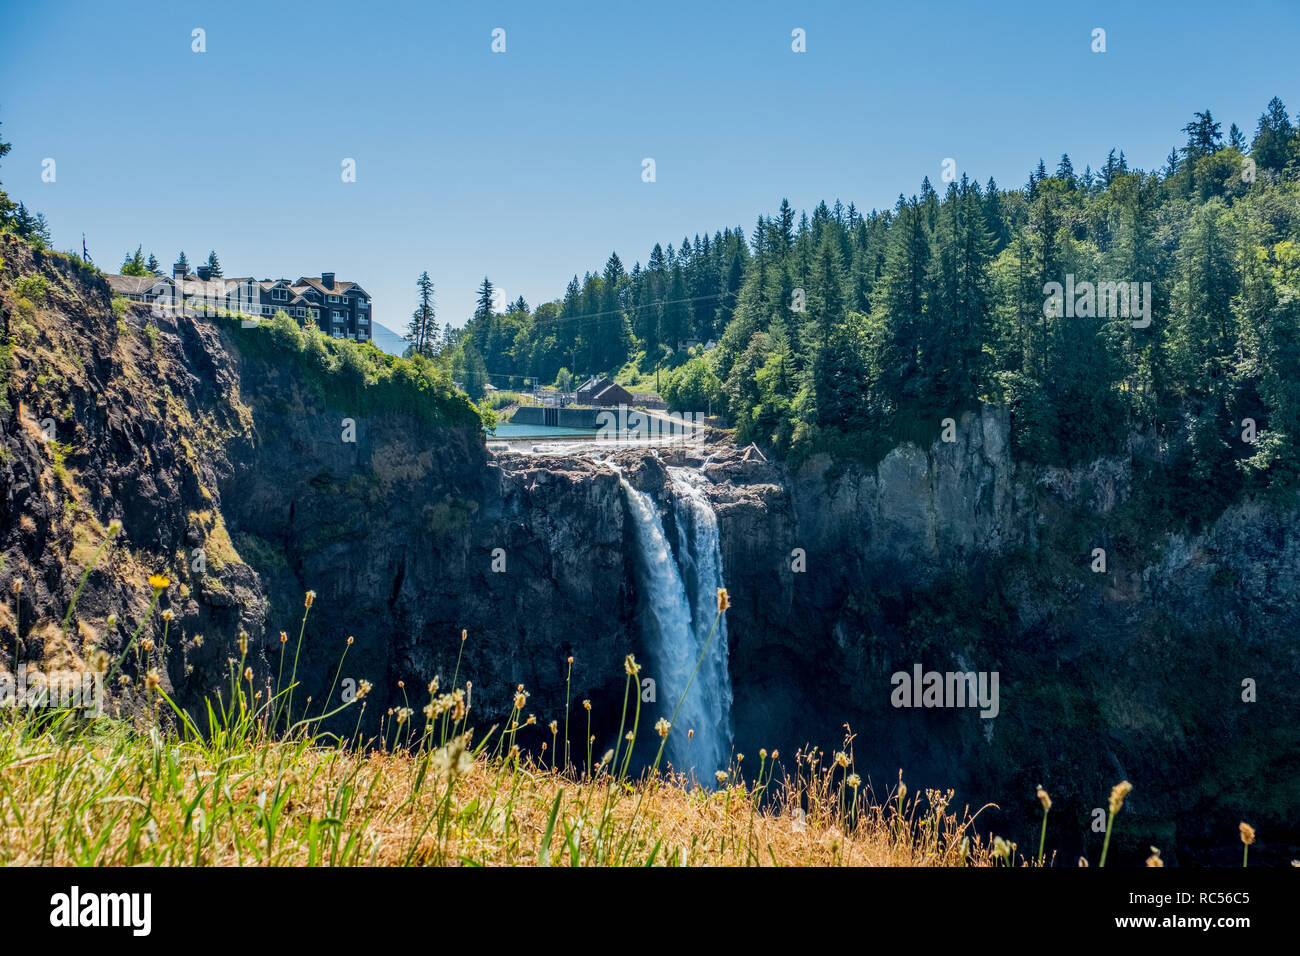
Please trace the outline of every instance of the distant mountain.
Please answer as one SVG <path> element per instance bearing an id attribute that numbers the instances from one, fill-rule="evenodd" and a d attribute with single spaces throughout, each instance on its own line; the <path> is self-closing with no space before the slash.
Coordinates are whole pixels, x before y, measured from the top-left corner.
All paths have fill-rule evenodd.
<path id="1" fill-rule="evenodd" d="M 409 344 L 408 340 L 385 326 L 377 322 L 372 322 L 372 342 L 382 351 L 390 355 L 402 356 Z"/>

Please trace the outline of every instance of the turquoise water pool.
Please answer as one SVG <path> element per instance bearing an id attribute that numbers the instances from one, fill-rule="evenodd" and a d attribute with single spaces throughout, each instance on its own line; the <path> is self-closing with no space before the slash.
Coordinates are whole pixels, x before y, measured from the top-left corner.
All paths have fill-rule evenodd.
<path id="1" fill-rule="evenodd" d="M 506 423 L 497 425 L 495 435 L 489 435 L 489 440 L 501 440 L 562 437 L 596 437 L 598 430 L 556 426 L 515 424 Z"/>

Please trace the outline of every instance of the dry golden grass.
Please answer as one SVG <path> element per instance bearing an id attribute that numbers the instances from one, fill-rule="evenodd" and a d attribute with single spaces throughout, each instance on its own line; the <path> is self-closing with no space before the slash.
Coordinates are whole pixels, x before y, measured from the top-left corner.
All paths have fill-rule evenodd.
<path id="1" fill-rule="evenodd" d="M 833 756 L 815 749 L 794 754 L 777 778 L 777 752 L 746 762 L 738 753 L 711 790 L 659 770 L 672 722 L 656 721 L 659 753 L 647 771 L 630 768 L 641 715 L 636 662 L 628 656 L 619 746 L 594 763 L 586 736 L 580 749 L 557 737 L 560 722 L 550 723 L 550 754 L 586 752 L 587 760 L 557 771 L 547 767 L 544 729 L 524 713 L 528 694 L 519 686 L 506 724 L 477 737 L 472 729 L 470 685 L 458 683 L 459 658 L 449 693 L 431 681 L 421 727 L 414 706 L 388 711 L 376 739 L 360 738 L 368 682 L 327 714 L 296 683 L 302 640 L 316 595 L 308 590 L 296 642 L 282 634 L 275 685 L 254 690 L 247 634 L 239 635 L 240 659 L 230 659 L 229 687 L 199 715 L 180 710 L 164 687 L 167 624 L 160 644 L 145 630 L 171 581 L 165 573 L 148 576 L 152 597 L 126 647 L 112 655 L 95 649 L 92 668 L 115 693 L 109 716 L 87 718 L 68 708 L 0 708 L 0 865 L 813 865 L 984 865 L 1016 859 L 1003 840 L 990 848 L 974 836 L 970 812 L 951 812 L 952 791 L 909 797 L 902 782 L 877 803 L 854 770 L 852 732 Z M 80 581 L 111 549 L 121 526 L 114 521 Z M 357 715 L 351 739 L 322 731 L 332 717 L 347 722 Z M 730 600 L 722 589 L 710 642 Z M 348 647 L 343 648 L 333 684 L 321 700 L 332 700 Z M 541 761 L 524 753 L 520 746 L 537 746 Z M 58 628 L 44 615 L 33 626 Z M 63 623 L 73 618 L 80 585 Z"/>
<path id="2" fill-rule="evenodd" d="M 514 757 L 456 756 L 456 742 L 450 748 L 362 752 L 346 747 L 325 747 L 304 739 L 206 742 L 183 741 L 102 718 L 85 726 L 69 718 L 6 720 L 0 740 L 0 863 L 8 865 L 439 865 L 706 865 L 887 866 L 989 865 L 992 854 L 945 809 L 943 796 L 861 805 L 851 814 L 840 801 L 834 766 L 761 794 L 757 782 L 690 790 L 663 776 L 633 781 L 602 773 L 579 780 Z"/>

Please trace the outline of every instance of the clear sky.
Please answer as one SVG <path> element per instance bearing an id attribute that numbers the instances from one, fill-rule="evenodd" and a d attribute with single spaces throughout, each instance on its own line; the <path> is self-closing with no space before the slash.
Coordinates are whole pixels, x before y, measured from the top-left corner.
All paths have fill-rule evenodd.
<path id="1" fill-rule="evenodd" d="M 1249 137 L 1271 95 L 1300 109 L 1300 2 L 772 3 L 569 3 L 207 2 L 129 3 L 0 0 L 0 132 L 14 147 L 0 171 L 6 190 L 48 216 L 57 249 L 79 248 L 83 231 L 96 264 L 113 271 L 138 243 L 166 264 L 183 248 L 192 264 L 216 249 L 227 274 L 290 278 L 332 270 L 374 295 L 376 321 L 402 331 L 415 304 L 415 277 L 426 268 L 436 283 L 439 320 L 463 323 L 483 275 L 533 305 L 560 296 L 569 276 L 600 269 L 611 251 L 644 263 L 653 244 L 753 222 L 786 197 L 800 210 L 823 198 L 883 209 L 928 174 L 938 187 L 944 158 L 981 180 L 1020 185 L 1041 155 L 1051 168 L 1068 151 L 1078 172 L 1117 145 L 1142 168 L 1159 167 L 1194 110 L 1210 107 L 1225 129 L 1235 120 Z M 1106 30 L 1106 53 L 1092 53 L 1092 30 Z M 506 52 L 491 52 L 494 27 L 505 29 Z M 642 182 L 642 160 L 655 159 L 656 182 Z M 342 182 L 343 159 L 356 160 L 356 182 Z M 806 32 L 806 53 L 791 51 L 793 29 Z M 195 28 L 205 30 L 206 53 L 192 52 Z M 45 158 L 55 159 L 55 182 L 41 181 Z"/>

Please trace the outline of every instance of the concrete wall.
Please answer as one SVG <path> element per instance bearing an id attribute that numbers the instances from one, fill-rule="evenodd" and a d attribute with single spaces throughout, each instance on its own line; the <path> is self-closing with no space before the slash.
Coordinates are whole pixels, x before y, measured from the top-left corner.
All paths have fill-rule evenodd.
<path id="1" fill-rule="evenodd" d="M 597 416 L 603 409 L 589 408 L 561 408 L 552 411 L 558 411 L 558 420 L 550 422 L 561 427 L 576 428 L 597 428 Z M 523 406 L 518 409 L 510 420 L 510 424 L 533 425 L 546 425 L 545 406 Z"/>

